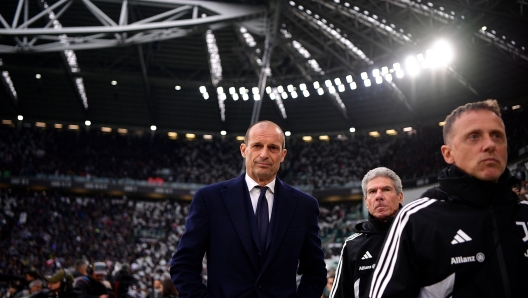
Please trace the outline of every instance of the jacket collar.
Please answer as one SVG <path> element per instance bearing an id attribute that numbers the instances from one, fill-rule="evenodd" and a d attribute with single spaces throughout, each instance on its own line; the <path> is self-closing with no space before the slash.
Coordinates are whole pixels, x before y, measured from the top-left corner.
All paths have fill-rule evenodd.
<path id="1" fill-rule="evenodd" d="M 355 226 L 355 228 L 358 232 L 365 233 L 381 233 L 387 231 L 390 227 L 390 226 L 397 214 L 397 213 L 386 221 L 387 222 L 380 221 L 380 220 L 369 213 L 368 216 L 368 221 L 360 223 Z M 402 206 L 400 203 L 398 211 L 401 210 Z"/>
<path id="2" fill-rule="evenodd" d="M 516 182 L 516 178 L 512 176 L 508 168 L 500 177 L 497 182 L 482 181 L 467 174 L 454 165 L 444 168 L 438 178 L 441 190 L 447 193 L 449 199 L 464 201 L 472 205 L 483 207 L 497 206 L 506 204 L 516 200 L 511 188 Z"/>

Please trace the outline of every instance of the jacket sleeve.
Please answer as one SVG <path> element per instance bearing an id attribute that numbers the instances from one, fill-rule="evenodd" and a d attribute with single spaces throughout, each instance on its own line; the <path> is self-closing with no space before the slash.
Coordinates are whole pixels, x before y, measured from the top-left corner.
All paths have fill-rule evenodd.
<path id="1" fill-rule="evenodd" d="M 318 234 L 319 230 L 318 220 L 319 214 L 319 207 L 317 201 L 313 198 L 311 196 L 307 207 L 310 211 L 307 220 L 307 233 L 305 238 L 303 244 L 299 260 L 298 274 L 302 274 L 301 280 L 297 290 L 297 297 L 309 298 L 308 297 L 320 298 L 327 280 L 326 276 L 327 272 L 326 268 L 326 264 L 324 260 L 324 254 L 321 245 L 321 240 Z"/>
<path id="2" fill-rule="evenodd" d="M 88 293 L 89 291 L 90 285 L 88 281 L 88 277 L 82 277 L 75 279 L 74 284 L 74 289 L 79 293 L 79 297 L 84 298 L 98 298 L 101 296 L 99 295 L 92 295 Z"/>
<path id="3" fill-rule="evenodd" d="M 181 298 L 192 297 L 212 297 L 203 283 L 201 274 L 202 270 L 202 261 L 208 246 L 209 232 L 209 223 L 206 206 L 202 193 L 199 189 L 195 195 L 191 203 L 188 217 L 185 224 L 186 230 L 180 240 L 177 250 L 171 259 L 170 268 L 170 273 L 173 283 L 175 284 Z"/>
<path id="4" fill-rule="evenodd" d="M 388 297 L 417 297 L 420 291 L 420 286 L 422 278 L 420 266 L 424 265 L 423 260 L 416 256 L 417 247 L 415 246 L 420 244 L 427 245 L 427 239 L 415 239 L 416 233 L 416 229 L 420 224 L 414 223 L 411 215 L 428 206 L 436 201 L 427 198 L 416 200 L 401 209 L 394 221 L 385 240 L 380 256 L 373 275 L 370 290 L 369 297 L 373 298 Z"/>
<path id="5" fill-rule="evenodd" d="M 340 298 L 359 297 L 355 294 L 354 287 L 357 281 L 357 277 L 354 276 L 355 260 L 352 250 L 353 240 L 347 241 L 345 239 L 341 253 L 338 265 L 335 272 L 334 282 L 330 294 L 329 298 Z M 354 238 L 354 235 L 362 235 L 357 233 L 350 236 Z"/>

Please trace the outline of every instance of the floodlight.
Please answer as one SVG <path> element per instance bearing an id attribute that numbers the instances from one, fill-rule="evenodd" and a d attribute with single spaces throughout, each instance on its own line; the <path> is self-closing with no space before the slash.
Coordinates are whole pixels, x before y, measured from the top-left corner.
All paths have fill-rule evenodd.
<path id="1" fill-rule="evenodd" d="M 323 88 L 318 88 L 317 90 L 319 95 L 323 95 L 324 93 L 324 92 Z"/>
<path id="2" fill-rule="evenodd" d="M 310 94 L 308 90 L 304 90 L 303 93 L 304 97 L 308 97 Z"/>
<path id="3" fill-rule="evenodd" d="M 365 81 L 364 79 L 364 84 L 366 87 L 370 87 L 371 86 L 371 82 L 370 79 L 366 79 Z"/>
<path id="4" fill-rule="evenodd" d="M 326 80 L 325 83 L 325 84 L 327 87 L 331 87 L 332 86 L 332 82 L 330 80 Z"/>
<path id="5" fill-rule="evenodd" d="M 362 72 L 361 74 L 361 78 L 364 80 L 368 79 L 368 74 L 366 72 Z"/>
<path id="6" fill-rule="evenodd" d="M 354 80 L 353 79 L 351 75 L 347 75 L 346 77 L 346 81 L 349 83 L 350 83 Z"/>
<path id="7" fill-rule="evenodd" d="M 372 71 L 373 77 L 378 77 L 380 75 L 380 71 L 379 69 L 375 69 Z"/>
<path id="8" fill-rule="evenodd" d="M 205 86 L 200 86 L 199 89 L 200 93 L 202 93 L 202 94 L 206 92 L 207 91 Z"/>
<path id="9" fill-rule="evenodd" d="M 318 81 L 316 81 L 313 83 L 314 89 L 319 89 L 320 87 L 320 85 Z"/>
<path id="10" fill-rule="evenodd" d="M 383 80 L 384 79 L 380 76 L 377 76 L 376 78 L 376 82 L 377 84 L 381 84 Z"/>
<path id="11" fill-rule="evenodd" d="M 350 84 L 350 88 L 351 90 L 355 90 L 357 87 L 357 86 L 356 82 L 351 82 Z"/>
<path id="12" fill-rule="evenodd" d="M 339 93 L 340 92 L 344 92 L 345 90 L 345 86 L 343 85 L 339 85 L 338 88 Z"/>
<path id="13" fill-rule="evenodd" d="M 334 82 L 336 85 L 337 86 L 341 85 L 342 84 L 340 78 L 336 78 L 335 77 Z"/>
<path id="14" fill-rule="evenodd" d="M 412 56 L 411 56 L 406 59 L 407 72 L 412 76 L 416 76 L 420 71 L 420 66 L 417 60 Z"/>

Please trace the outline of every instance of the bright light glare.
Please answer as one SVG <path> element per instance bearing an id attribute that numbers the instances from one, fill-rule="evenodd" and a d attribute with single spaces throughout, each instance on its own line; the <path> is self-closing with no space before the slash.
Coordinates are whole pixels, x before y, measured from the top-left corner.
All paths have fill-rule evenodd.
<path id="1" fill-rule="evenodd" d="M 385 75 L 385 77 L 386 81 L 391 82 L 392 80 L 393 79 L 391 74 L 389 74 Z"/>
<path id="2" fill-rule="evenodd" d="M 366 72 L 362 72 L 361 74 L 361 78 L 364 80 L 368 79 L 368 74 Z"/>
<path id="3" fill-rule="evenodd" d="M 350 83 L 354 80 L 353 79 L 351 75 L 347 75 L 346 77 L 346 81 L 349 83 Z"/>
<path id="4" fill-rule="evenodd" d="M 411 56 L 406 59 L 407 72 L 408 72 L 410 76 L 417 76 L 420 70 L 420 65 L 416 59 L 415 57 Z"/>
<path id="5" fill-rule="evenodd" d="M 375 69 L 372 71 L 373 77 L 378 77 L 380 75 L 380 71 L 379 69 Z"/>
<path id="6" fill-rule="evenodd" d="M 376 82 L 377 84 L 381 84 L 383 80 L 384 79 L 380 76 L 377 76 L 376 78 Z"/>
<path id="7" fill-rule="evenodd" d="M 151 131 L 154 131 L 158 128 L 154 125 L 153 125 L 150 127 Z"/>
<path id="8" fill-rule="evenodd" d="M 356 82 L 351 82 L 350 84 L 350 88 L 351 90 L 355 90 L 357 87 L 357 86 Z"/>
<path id="9" fill-rule="evenodd" d="M 317 90 L 319 95 L 323 95 L 324 93 L 324 92 L 323 88 L 318 88 Z"/>
<path id="10" fill-rule="evenodd" d="M 314 89 L 319 89 L 320 87 L 320 85 L 318 81 L 316 81 L 313 83 Z"/>
<path id="11" fill-rule="evenodd" d="M 366 79 L 365 81 L 364 79 L 364 84 L 366 87 L 370 87 L 371 86 L 371 82 L 370 79 Z"/>
<path id="12" fill-rule="evenodd" d="M 454 56 L 453 50 L 449 43 L 444 40 L 440 40 L 435 43 L 431 52 L 430 53 L 430 57 L 426 57 L 430 60 L 431 65 L 444 65 L 448 64 L 453 60 L 453 56 Z"/>

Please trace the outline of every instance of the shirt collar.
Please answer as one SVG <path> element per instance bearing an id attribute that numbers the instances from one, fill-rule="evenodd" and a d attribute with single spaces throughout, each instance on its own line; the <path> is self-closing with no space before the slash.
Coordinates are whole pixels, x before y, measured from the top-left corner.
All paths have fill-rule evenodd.
<path id="1" fill-rule="evenodd" d="M 251 192 L 255 186 L 256 186 L 260 185 L 256 182 L 246 173 L 245 176 L 245 180 L 248 187 L 249 192 Z M 267 186 L 269 191 L 271 191 L 272 194 L 274 194 L 274 190 L 276 181 L 276 178 L 266 185 Z"/>

